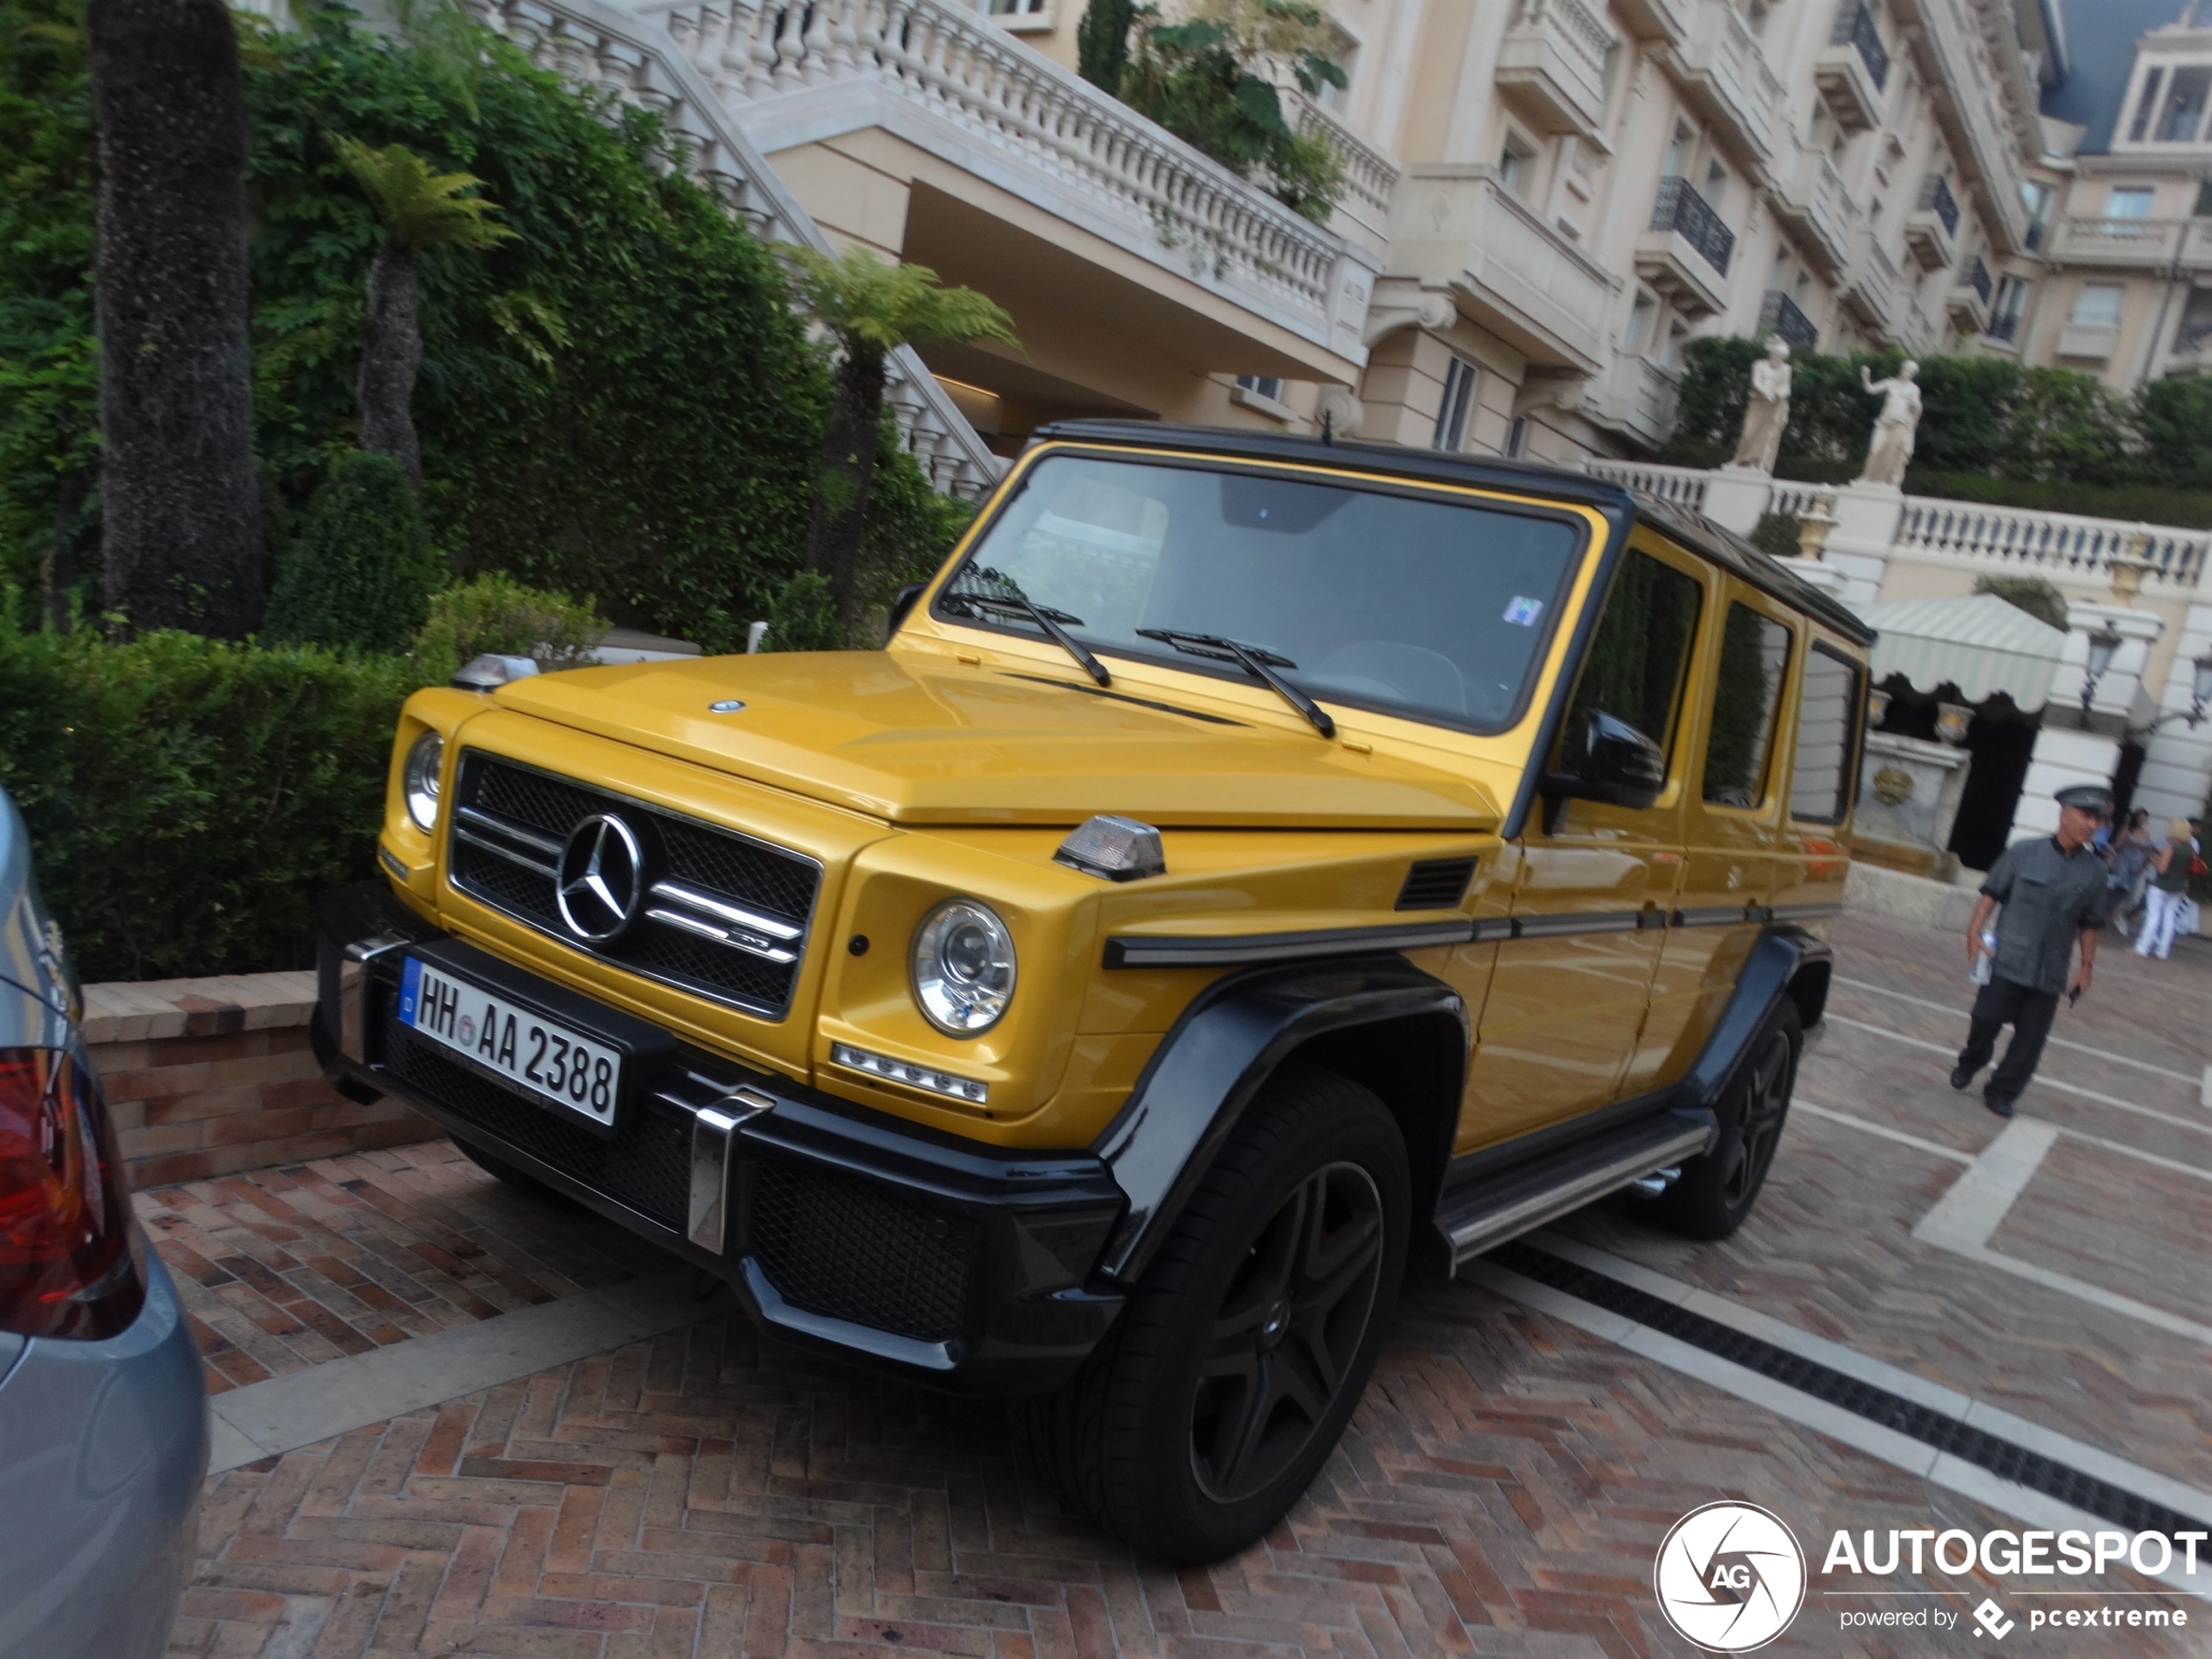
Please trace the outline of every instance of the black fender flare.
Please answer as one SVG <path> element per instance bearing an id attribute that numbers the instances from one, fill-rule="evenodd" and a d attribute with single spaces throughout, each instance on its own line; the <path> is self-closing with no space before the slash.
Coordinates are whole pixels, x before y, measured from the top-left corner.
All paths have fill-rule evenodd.
<path id="1" fill-rule="evenodd" d="M 1678 1100 L 1682 1105 L 1716 1108 L 1743 1063 L 1756 1035 L 1784 997 L 1795 997 L 1804 1025 L 1810 1029 L 1823 1016 L 1833 956 L 1830 946 L 1802 927 L 1785 924 L 1770 927 L 1753 945 L 1737 979 L 1735 989 L 1705 1045 L 1680 1084 Z"/>
<path id="2" fill-rule="evenodd" d="M 1418 1163 L 1427 1152 L 1440 1168 L 1455 1127 L 1473 1029 L 1460 993 L 1397 954 L 1265 967 L 1224 977 L 1195 998 L 1160 1042 L 1125 1103 L 1089 1150 L 1105 1162 L 1129 1204 L 1097 1263 L 1097 1271 L 1110 1279 L 1132 1283 L 1143 1271 L 1258 1091 L 1288 1055 L 1317 1037 L 1405 1020 L 1435 1023 L 1437 1054 L 1426 1057 L 1450 1084 L 1439 1148 L 1408 1148 Z M 1443 1054 L 1447 1026 L 1452 1053 Z"/>

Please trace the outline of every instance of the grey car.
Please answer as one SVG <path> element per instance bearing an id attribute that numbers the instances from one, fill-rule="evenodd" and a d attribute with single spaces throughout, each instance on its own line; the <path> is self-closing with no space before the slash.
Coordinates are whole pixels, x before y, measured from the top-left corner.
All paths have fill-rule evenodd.
<path id="1" fill-rule="evenodd" d="M 197 1353 L 172 1284 L 131 1215 L 127 1180 L 105 1102 L 78 1028 L 79 996 L 58 932 L 38 900 L 24 820 L 0 791 L 0 1659 L 133 1659 L 163 1653 L 192 1557 L 196 1507 L 208 1460 L 206 1393 Z"/>

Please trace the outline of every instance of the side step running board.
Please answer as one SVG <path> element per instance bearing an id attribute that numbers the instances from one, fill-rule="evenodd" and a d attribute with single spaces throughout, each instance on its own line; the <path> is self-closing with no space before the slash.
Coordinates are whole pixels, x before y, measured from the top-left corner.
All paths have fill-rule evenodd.
<path id="1" fill-rule="evenodd" d="M 1706 1151 L 1716 1134 L 1716 1123 L 1710 1109 L 1663 1109 L 1592 1141 L 1571 1144 L 1471 1182 L 1459 1191 L 1447 1191 L 1440 1201 L 1435 1223 L 1447 1246 L 1453 1269 L 1471 1258 L 1660 1170 Z"/>

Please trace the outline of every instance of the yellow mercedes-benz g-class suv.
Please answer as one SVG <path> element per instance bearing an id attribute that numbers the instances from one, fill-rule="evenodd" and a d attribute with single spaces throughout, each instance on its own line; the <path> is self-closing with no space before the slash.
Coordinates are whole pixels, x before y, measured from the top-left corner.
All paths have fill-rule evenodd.
<path id="1" fill-rule="evenodd" d="M 1822 1017 L 1831 961 L 1817 926 L 1841 900 L 1870 636 L 1853 615 L 1743 541 L 1661 502 L 1563 471 L 1376 446 L 1116 421 L 1041 431 L 927 590 L 903 595 L 887 651 L 705 658 L 462 682 L 415 695 L 395 735 L 377 884 L 326 903 L 317 1043 L 341 1086 L 408 1099 L 496 1175 L 562 1193 L 722 1278 L 770 1331 L 937 1386 L 1017 1396 L 1032 1454 L 1068 1503 L 1159 1559 L 1217 1558 L 1272 1526 L 1327 1457 L 1372 1371 L 1408 1259 L 1439 1272 L 1604 1193 L 1635 1187 L 1657 1222 L 1716 1238 L 1750 1213 L 1782 1132 L 1804 1031 Z"/>

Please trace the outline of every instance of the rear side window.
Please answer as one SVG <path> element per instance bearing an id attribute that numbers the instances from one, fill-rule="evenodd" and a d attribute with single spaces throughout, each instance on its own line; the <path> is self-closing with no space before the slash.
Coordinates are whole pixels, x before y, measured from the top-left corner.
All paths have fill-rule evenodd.
<path id="1" fill-rule="evenodd" d="M 1838 824 L 1848 815 L 1853 801 L 1858 715 L 1863 701 L 1860 667 L 1827 648 L 1817 645 L 1808 658 L 1799 714 L 1790 801 L 1791 817 L 1804 822 Z"/>
<path id="2" fill-rule="evenodd" d="M 1702 587 L 1694 577 L 1633 549 L 1625 555 L 1607 599 L 1562 732 L 1578 732 L 1590 712 L 1603 713 L 1627 723 L 1654 742 L 1670 760 L 1675 718 L 1701 608 Z"/>
<path id="3" fill-rule="evenodd" d="M 1765 772 L 1776 724 L 1776 714 L 1788 666 L 1791 635 L 1783 624 L 1738 602 L 1728 606 L 1709 731 L 1702 796 L 1708 804 L 1737 807 L 1755 807 L 1764 799 Z"/>

